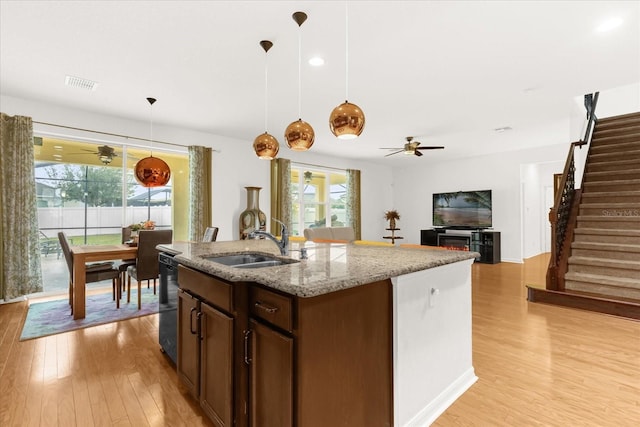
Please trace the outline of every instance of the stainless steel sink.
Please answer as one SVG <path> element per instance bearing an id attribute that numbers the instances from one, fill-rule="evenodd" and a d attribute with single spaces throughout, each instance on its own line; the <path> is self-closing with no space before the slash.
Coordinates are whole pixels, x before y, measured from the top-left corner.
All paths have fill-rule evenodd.
<path id="1" fill-rule="evenodd" d="M 267 255 L 247 253 L 248 254 L 242 254 L 222 256 L 213 256 L 203 257 L 204 259 L 225 265 L 235 268 L 258 268 L 283 265 L 298 262 L 297 260 L 291 259 L 285 259 Z"/>

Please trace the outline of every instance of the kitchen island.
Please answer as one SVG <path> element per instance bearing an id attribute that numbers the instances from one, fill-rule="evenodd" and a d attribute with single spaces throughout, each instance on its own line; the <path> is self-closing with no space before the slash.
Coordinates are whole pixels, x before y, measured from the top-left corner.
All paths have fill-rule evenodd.
<path id="1" fill-rule="evenodd" d="M 197 301 L 185 306 L 179 316 L 184 336 L 182 358 L 186 360 L 194 353 L 201 353 L 199 365 L 205 366 L 206 348 L 218 368 L 182 374 L 180 360 L 178 364 L 179 375 L 216 425 L 295 425 L 312 427 L 316 425 L 421 426 L 430 424 L 459 396 L 476 381 L 471 355 L 471 268 L 476 253 L 430 249 L 412 249 L 336 244 L 305 244 L 309 258 L 277 266 L 253 269 L 236 268 L 210 261 L 208 257 L 251 252 L 279 256 L 279 249 L 269 240 L 246 240 L 242 241 L 203 243 L 178 243 L 158 246 L 163 252 L 172 253 L 181 265 L 178 280 L 183 294 Z M 203 335 L 225 330 L 221 340 L 227 343 L 228 351 L 222 354 L 219 345 L 208 345 Z M 201 329 L 193 326 L 193 311 L 214 322 Z M 300 244 L 292 243 L 290 258 L 299 259 Z M 190 347 L 187 334 L 202 331 Z M 207 378 L 214 384 L 225 383 L 221 390 L 212 391 Z M 217 289 L 209 299 L 201 295 L 206 289 Z M 196 304 L 208 307 L 209 315 Z"/>

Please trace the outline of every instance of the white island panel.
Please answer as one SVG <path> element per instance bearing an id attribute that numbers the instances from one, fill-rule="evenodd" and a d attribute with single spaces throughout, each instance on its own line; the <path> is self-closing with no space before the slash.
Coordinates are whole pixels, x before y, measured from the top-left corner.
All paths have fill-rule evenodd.
<path id="1" fill-rule="evenodd" d="M 394 426 L 399 427 L 420 427 L 429 425 L 477 380 L 472 363 L 471 274 L 472 259 L 453 263 L 392 278 L 394 306 Z"/>

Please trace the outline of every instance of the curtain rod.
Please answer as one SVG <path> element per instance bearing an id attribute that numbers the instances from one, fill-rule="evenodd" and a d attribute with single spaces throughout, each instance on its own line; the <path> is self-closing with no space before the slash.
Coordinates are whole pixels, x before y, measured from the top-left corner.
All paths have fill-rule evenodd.
<path id="1" fill-rule="evenodd" d="M 43 122 L 35 121 L 34 119 L 33 123 L 62 128 L 81 131 L 122 138 L 143 141 L 153 143 L 157 143 L 170 145 L 179 147 L 183 148 L 187 148 L 186 146 L 164 141 L 152 140 L 145 138 L 136 137 L 118 134 L 106 132 L 92 130 L 74 127 Z"/>
<path id="2" fill-rule="evenodd" d="M 310 167 L 320 168 L 330 170 L 345 172 L 348 168 L 343 169 L 339 168 L 325 166 L 312 164 L 306 163 L 301 162 L 291 161 L 293 165 L 309 166 Z"/>

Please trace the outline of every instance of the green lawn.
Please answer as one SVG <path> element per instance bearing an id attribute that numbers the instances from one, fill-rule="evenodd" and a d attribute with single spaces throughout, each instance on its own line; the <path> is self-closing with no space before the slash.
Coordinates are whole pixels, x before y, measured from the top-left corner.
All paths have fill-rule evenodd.
<path id="1" fill-rule="evenodd" d="M 101 235 L 87 235 L 87 244 L 92 245 L 117 244 L 121 243 L 121 234 L 103 234 Z M 77 245 L 84 244 L 84 235 L 69 235 L 67 236 L 72 245 Z"/>

